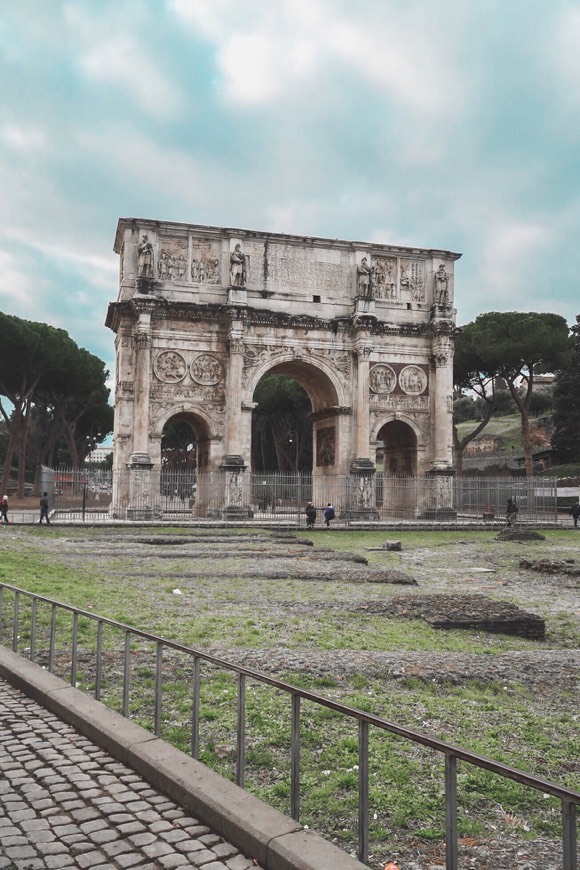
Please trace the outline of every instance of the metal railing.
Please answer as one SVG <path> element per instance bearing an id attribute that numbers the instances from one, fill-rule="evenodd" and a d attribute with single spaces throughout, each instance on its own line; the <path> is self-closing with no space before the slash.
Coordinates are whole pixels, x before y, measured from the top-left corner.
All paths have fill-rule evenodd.
<path id="1" fill-rule="evenodd" d="M 358 724 L 358 855 L 363 864 L 369 861 L 369 728 L 378 729 L 440 753 L 444 760 L 446 870 L 457 870 L 459 856 L 457 765 L 462 762 L 554 797 L 561 802 L 563 858 L 563 870 L 577 870 L 577 808 L 580 803 L 579 793 L 485 757 L 396 724 L 383 718 L 255 671 L 136 628 L 4 583 L 0 585 L 0 644 L 6 638 L 15 653 L 26 654 L 32 662 L 39 658 L 39 635 L 45 649 L 46 666 L 51 673 L 55 673 L 58 633 L 70 630 L 69 648 L 65 646 L 69 681 L 74 686 L 77 682 L 81 652 L 79 644 L 80 621 L 85 620 L 97 627 L 94 649 L 94 697 L 102 700 L 104 657 L 103 633 L 106 626 L 122 635 L 122 685 L 120 705 L 122 715 L 129 718 L 131 695 L 131 646 L 137 638 L 151 645 L 155 653 L 152 731 L 161 737 L 164 651 L 169 650 L 183 654 L 193 663 L 191 693 L 191 755 L 198 760 L 200 755 L 200 694 L 202 683 L 201 662 L 236 675 L 237 686 L 235 782 L 244 788 L 246 763 L 246 685 L 249 680 L 288 694 L 291 700 L 290 753 L 290 815 L 300 822 L 301 774 L 301 709 L 303 700 L 333 711 Z"/>
<path id="2" fill-rule="evenodd" d="M 316 526 L 322 525 L 322 510 L 331 501 L 336 511 L 336 523 L 342 526 L 397 527 L 423 522 L 462 526 L 471 523 L 505 523 L 506 502 L 510 496 L 519 507 L 518 521 L 528 526 L 552 525 L 558 523 L 558 494 L 556 480 L 548 478 L 515 478 L 459 477 L 449 478 L 449 491 L 444 497 L 445 507 L 441 505 L 440 480 L 429 475 L 396 477 L 378 473 L 372 476 L 368 495 L 370 509 L 361 510 L 356 476 L 348 474 L 321 476 L 309 473 L 252 473 L 248 471 L 242 476 L 241 485 L 243 490 L 241 510 L 236 512 L 235 524 L 257 524 L 265 522 L 296 527 L 305 524 L 305 507 L 311 500 L 318 511 Z M 156 478 L 147 494 L 129 497 L 129 470 L 55 470 L 43 468 L 43 490 L 47 491 L 57 520 L 96 522 L 120 520 L 177 522 L 181 524 L 227 520 L 225 476 L 221 470 L 203 471 L 162 471 Z"/>

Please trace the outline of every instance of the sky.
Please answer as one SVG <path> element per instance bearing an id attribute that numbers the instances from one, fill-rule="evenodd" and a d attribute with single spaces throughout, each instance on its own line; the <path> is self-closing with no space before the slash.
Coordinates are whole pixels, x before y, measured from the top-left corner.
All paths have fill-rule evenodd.
<path id="1" fill-rule="evenodd" d="M 486 311 L 550 311 L 573 323 L 579 310 L 580 172 L 580 0 L 99 0 L 0 0 L 0 310 L 60 327 L 114 370 L 114 335 L 104 325 L 108 303 L 118 298 L 118 259 L 112 249 L 118 218 L 131 217 L 447 250 L 463 253 L 455 268 L 455 301 L 459 325 Z"/>

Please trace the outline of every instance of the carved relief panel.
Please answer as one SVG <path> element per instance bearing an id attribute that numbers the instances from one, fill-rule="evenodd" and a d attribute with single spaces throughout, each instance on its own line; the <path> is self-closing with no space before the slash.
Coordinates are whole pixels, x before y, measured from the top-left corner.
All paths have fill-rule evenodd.
<path id="1" fill-rule="evenodd" d="M 192 239 L 191 262 L 190 272 L 192 282 L 196 284 L 217 284 L 221 283 L 220 270 L 220 245 L 208 240 Z"/>
<path id="2" fill-rule="evenodd" d="M 380 300 L 390 300 L 398 298 L 397 285 L 397 259 L 394 257 L 387 257 L 373 256 L 372 261 L 372 292 L 375 299 Z"/>
<path id="3" fill-rule="evenodd" d="M 160 243 L 157 259 L 157 276 L 160 281 L 171 281 L 184 282 L 188 281 L 187 270 L 187 261 L 188 255 L 187 240 L 163 239 Z"/>
<path id="4" fill-rule="evenodd" d="M 400 284 L 401 298 L 410 298 L 412 301 L 421 302 L 425 300 L 425 265 L 423 261 L 402 259 L 400 263 Z"/>
<path id="5" fill-rule="evenodd" d="M 406 365 L 399 363 L 386 364 L 382 363 L 377 363 L 371 366 L 369 374 L 370 406 L 375 409 L 406 410 L 429 411 L 429 379 L 427 366 L 416 364 Z"/>
<path id="6" fill-rule="evenodd" d="M 317 430 L 316 437 L 316 465 L 320 467 L 335 465 L 336 447 L 336 432 L 335 427 L 326 427 Z"/>

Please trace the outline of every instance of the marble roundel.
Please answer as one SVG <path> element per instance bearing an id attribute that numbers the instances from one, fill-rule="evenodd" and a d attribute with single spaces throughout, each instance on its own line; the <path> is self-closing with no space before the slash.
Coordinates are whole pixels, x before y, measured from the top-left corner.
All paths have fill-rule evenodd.
<path id="1" fill-rule="evenodd" d="M 182 381 L 187 372 L 187 365 L 184 357 L 176 351 L 171 351 L 167 350 L 159 353 L 154 362 L 154 372 L 157 378 L 163 382 L 171 384 Z"/>
<path id="2" fill-rule="evenodd" d="M 210 354 L 201 354 L 192 361 L 190 368 L 192 379 L 197 383 L 203 386 L 212 386 L 218 383 L 222 379 L 223 371 L 220 361 L 214 356 Z"/>
<path id="3" fill-rule="evenodd" d="M 395 372 L 389 365 L 381 364 L 376 364 L 371 369 L 369 375 L 369 384 L 370 388 L 374 393 L 381 394 L 388 394 L 392 392 L 396 385 L 397 380 Z"/>
<path id="4" fill-rule="evenodd" d="M 427 375 L 421 368 L 415 365 L 409 365 L 402 369 L 399 375 L 399 383 L 403 392 L 409 395 L 419 395 L 424 392 L 427 385 Z"/>

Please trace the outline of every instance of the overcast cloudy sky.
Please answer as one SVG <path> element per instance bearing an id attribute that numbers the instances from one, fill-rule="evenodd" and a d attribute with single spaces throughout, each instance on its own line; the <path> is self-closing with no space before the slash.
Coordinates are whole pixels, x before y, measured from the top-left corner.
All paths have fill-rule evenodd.
<path id="1" fill-rule="evenodd" d="M 113 334 L 103 326 L 108 302 L 117 299 L 118 264 L 112 248 L 118 217 L 138 217 L 443 249 L 464 253 L 456 265 L 455 299 L 460 324 L 487 310 L 554 311 L 572 323 L 579 310 L 580 164 L 580 0 L 99 0 L 0 0 L 0 307 L 8 313 L 61 326 L 114 370 Z"/>

